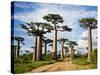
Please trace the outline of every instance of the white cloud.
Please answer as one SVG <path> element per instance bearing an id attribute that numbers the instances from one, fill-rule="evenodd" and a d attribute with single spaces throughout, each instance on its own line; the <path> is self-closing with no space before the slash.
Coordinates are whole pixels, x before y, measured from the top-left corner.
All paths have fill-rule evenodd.
<path id="1" fill-rule="evenodd" d="M 71 7 L 71 5 L 69 8 L 65 8 L 64 5 L 52 5 L 40 4 L 40 7 L 42 8 L 36 8 L 38 9 L 28 12 L 23 12 L 16 14 L 15 14 L 14 18 L 24 22 L 37 21 L 43 21 L 41 22 L 45 21 L 42 19 L 43 16 L 49 13 L 55 13 L 59 14 L 64 17 L 65 22 L 64 23 L 65 25 L 69 25 L 74 26 L 74 23 L 78 20 L 83 17 L 96 17 L 96 13 L 98 12 L 94 11 L 91 11 L 83 10 L 80 5 L 80 8 L 79 6 L 77 10 L 73 10 L 77 8 L 72 7 L 74 8 Z"/>
<path id="2" fill-rule="evenodd" d="M 83 48 L 81 49 L 86 50 L 86 47 L 88 47 L 88 31 L 87 30 L 83 32 L 80 39 L 78 41 L 78 48 Z M 97 29 L 93 29 L 92 32 L 92 44 L 93 48 L 97 48 L 97 41 L 96 36 L 97 38 Z"/>
<path id="3" fill-rule="evenodd" d="M 26 39 L 29 39 L 31 40 L 35 37 L 31 36 L 25 35 L 27 36 L 20 36 Z"/>

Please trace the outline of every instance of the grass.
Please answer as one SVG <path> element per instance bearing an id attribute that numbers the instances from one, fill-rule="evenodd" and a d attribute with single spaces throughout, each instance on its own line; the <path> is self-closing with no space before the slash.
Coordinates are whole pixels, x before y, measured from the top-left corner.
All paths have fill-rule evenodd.
<path id="1" fill-rule="evenodd" d="M 71 62 L 74 64 L 81 65 L 85 66 L 83 65 L 90 65 L 90 69 L 96 69 L 97 67 L 97 57 L 96 56 L 92 59 L 94 59 L 92 63 L 88 63 L 87 61 L 87 57 L 83 57 L 73 58 L 75 59 Z"/>
<path id="2" fill-rule="evenodd" d="M 87 60 L 87 55 L 85 56 L 76 56 L 72 62 L 75 64 L 82 65 L 86 65 L 90 64 L 94 65 L 90 67 L 94 69 L 95 68 L 97 68 L 97 49 L 94 49 L 92 54 L 93 58 L 93 62 L 92 63 L 88 63 Z"/>
<path id="3" fill-rule="evenodd" d="M 55 63 L 57 61 L 36 61 L 38 62 L 30 63 L 17 63 L 13 66 L 15 66 L 15 73 L 19 74 L 17 73 L 23 73 L 31 71 L 31 70 L 41 66 Z"/>
<path id="4" fill-rule="evenodd" d="M 87 62 L 87 58 L 86 57 L 82 57 L 80 58 L 75 58 L 72 62 L 74 63 L 72 64 L 84 65 L 88 65 L 90 63 Z"/>

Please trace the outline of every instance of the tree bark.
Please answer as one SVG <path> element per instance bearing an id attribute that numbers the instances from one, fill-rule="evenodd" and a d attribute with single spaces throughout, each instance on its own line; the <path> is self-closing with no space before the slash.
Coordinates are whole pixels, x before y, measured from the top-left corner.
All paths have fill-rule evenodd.
<path id="1" fill-rule="evenodd" d="M 42 51 L 40 50 L 42 50 L 41 46 L 42 48 L 41 43 L 42 43 L 41 36 L 37 36 L 37 61 L 41 60 L 42 56 Z"/>
<path id="2" fill-rule="evenodd" d="M 19 57 L 20 46 L 20 42 L 18 41 L 17 53 L 17 57 Z"/>
<path id="3" fill-rule="evenodd" d="M 90 62 L 92 62 L 92 39 L 91 28 L 89 26 L 88 31 L 88 57 L 87 61 Z"/>
<path id="4" fill-rule="evenodd" d="M 42 36 L 40 36 L 40 60 L 42 60 Z"/>
<path id="5" fill-rule="evenodd" d="M 64 53 L 63 49 L 64 43 L 62 40 L 61 45 L 61 59 L 63 59 Z"/>
<path id="6" fill-rule="evenodd" d="M 45 56 L 47 53 L 47 43 L 45 42 L 44 54 Z"/>
<path id="7" fill-rule="evenodd" d="M 65 49 L 65 58 L 67 58 L 67 51 Z"/>
<path id="8" fill-rule="evenodd" d="M 74 51 L 72 46 L 71 49 L 71 62 L 74 58 Z"/>
<path id="9" fill-rule="evenodd" d="M 36 61 L 37 55 L 36 57 L 37 53 L 37 35 L 35 38 L 35 50 L 33 47 L 34 52 L 33 50 L 33 57 L 32 62 Z"/>
<path id="10" fill-rule="evenodd" d="M 54 28 L 54 29 L 53 42 L 53 46 L 52 55 L 52 59 L 57 59 L 57 35 L 56 24 Z"/>

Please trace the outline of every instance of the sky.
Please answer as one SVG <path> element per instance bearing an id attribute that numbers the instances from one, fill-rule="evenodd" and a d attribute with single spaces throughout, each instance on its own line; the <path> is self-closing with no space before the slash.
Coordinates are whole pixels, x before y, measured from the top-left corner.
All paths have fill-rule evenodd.
<path id="1" fill-rule="evenodd" d="M 75 41 L 79 44 L 78 45 L 76 48 L 75 46 L 76 50 L 83 52 L 81 53 L 87 53 L 86 47 L 88 46 L 88 38 L 87 40 L 88 34 L 87 36 L 88 31 L 79 26 L 79 20 L 82 18 L 96 18 L 97 20 L 97 7 L 95 6 L 87 6 L 77 5 L 61 4 L 45 3 L 26 2 L 14 2 L 14 5 L 11 7 L 14 7 L 14 13 L 12 13 L 12 18 L 14 21 L 14 28 L 12 28 L 12 33 L 14 30 L 14 36 L 20 36 L 25 38 L 25 42 L 24 40 L 25 45 L 22 45 L 21 51 L 22 50 L 30 50 L 31 52 L 33 51 L 30 47 L 34 46 L 34 44 L 35 40 L 33 36 L 28 36 L 27 32 L 24 30 L 20 28 L 20 24 L 24 24 L 30 22 L 47 22 L 43 20 L 43 16 L 44 16 L 51 13 L 51 14 L 53 13 L 54 14 L 58 14 L 62 16 L 64 20 L 64 23 L 60 24 L 57 25 L 66 25 L 71 28 L 72 28 L 72 31 L 70 32 L 66 31 L 64 32 L 60 32 L 58 31 L 57 39 L 58 37 L 58 39 L 62 38 L 66 38 L 70 40 Z M 92 32 L 92 42 L 93 48 L 97 48 L 97 38 L 96 40 L 97 34 L 97 29 L 93 29 Z M 46 37 L 52 39 L 53 37 L 53 33 L 54 32 L 45 34 Z M 58 51 L 61 49 L 60 45 L 61 44 L 57 43 L 57 47 Z M 51 50 L 51 48 L 52 47 L 48 46 L 48 50 Z"/>

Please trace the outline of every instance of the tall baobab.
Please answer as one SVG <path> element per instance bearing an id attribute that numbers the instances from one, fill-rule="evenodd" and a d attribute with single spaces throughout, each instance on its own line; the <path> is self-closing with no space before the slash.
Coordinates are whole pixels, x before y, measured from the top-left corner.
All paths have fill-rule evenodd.
<path id="1" fill-rule="evenodd" d="M 47 52 L 47 44 L 52 42 L 52 40 L 51 39 L 43 38 L 43 41 L 45 45 L 44 48 L 44 53 L 46 56 Z"/>
<path id="2" fill-rule="evenodd" d="M 81 28 L 82 26 L 83 28 L 88 30 L 88 57 L 87 61 L 90 62 L 92 62 L 92 36 L 91 31 L 92 29 L 96 29 L 97 27 L 97 20 L 94 18 L 83 18 L 79 20 Z"/>
<path id="3" fill-rule="evenodd" d="M 73 60 L 74 56 L 74 46 L 75 46 L 79 45 L 74 41 L 67 41 L 66 44 L 67 45 L 70 47 L 71 53 L 71 62 Z"/>
<path id="4" fill-rule="evenodd" d="M 68 57 L 69 53 L 68 54 L 69 50 L 67 46 L 64 46 L 65 52 L 65 58 Z"/>
<path id="5" fill-rule="evenodd" d="M 32 36 L 35 36 L 35 50 L 33 54 L 33 60 L 31 61 L 36 61 L 37 60 L 38 61 L 42 59 L 42 40 L 43 34 L 46 34 L 46 32 L 50 32 L 50 28 L 52 28 L 52 26 L 51 25 L 47 23 L 37 22 L 29 22 L 31 23 L 21 24 L 21 26 L 22 28 L 26 30 L 27 30 L 28 34 Z"/>
<path id="6" fill-rule="evenodd" d="M 59 42 L 60 44 L 61 42 L 61 59 L 63 59 L 64 55 L 64 45 L 65 41 L 68 41 L 68 39 L 62 38 L 58 40 Z"/>
<path id="7" fill-rule="evenodd" d="M 51 22 L 53 26 L 53 32 L 54 30 L 53 37 L 53 43 L 52 56 L 53 59 L 57 59 L 57 30 L 58 32 L 57 28 L 60 27 L 58 25 L 59 23 L 63 23 L 64 22 L 63 17 L 58 14 L 50 14 L 46 15 L 42 18 L 48 22 Z"/>
<path id="8" fill-rule="evenodd" d="M 19 52 L 21 47 L 20 44 L 25 44 L 23 43 L 24 39 L 23 37 L 19 37 L 15 36 L 11 38 L 15 40 L 16 40 L 17 44 L 17 54 L 16 54 L 18 58 L 19 56 Z"/>

